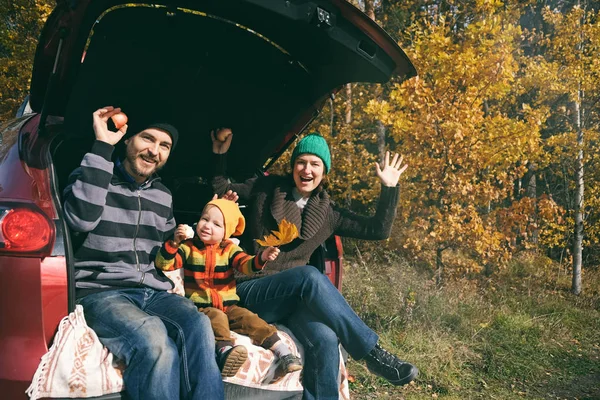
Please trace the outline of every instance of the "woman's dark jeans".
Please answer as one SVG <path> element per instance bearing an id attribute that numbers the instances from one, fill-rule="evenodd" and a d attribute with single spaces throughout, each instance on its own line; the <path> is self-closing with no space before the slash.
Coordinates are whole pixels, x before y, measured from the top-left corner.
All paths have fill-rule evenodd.
<path id="1" fill-rule="evenodd" d="M 339 356 L 338 343 L 340 342 L 353 358 L 360 359 L 367 355 L 374 347 L 378 340 L 378 336 L 354 312 L 341 294 L 333 285 L 328 278 L 312 266 L 300 266 L 272 275 L 239 283 L 237 287 L 237 292 L 241 299 L 241 305 L 256 313 L 263 319 L 270 323 L 283 322 L 287 325 L 304 347 L 305 353 L 303 377 L 304 399 L 339 399 Z"/>

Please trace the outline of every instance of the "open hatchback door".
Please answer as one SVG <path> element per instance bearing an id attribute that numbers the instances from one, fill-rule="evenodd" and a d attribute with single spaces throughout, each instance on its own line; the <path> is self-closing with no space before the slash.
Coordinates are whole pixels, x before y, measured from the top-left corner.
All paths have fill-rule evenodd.
<path id="1" fill-rule="evenodd" d="M 232 175 L 249 175 L 273 156 L 316 115 L 324 100 L 342 85 L 349 82 L 387 82 L 393 74 L 408 79 L 416 74 L 414 67 L 396 43 L 374 22 L 345 0 L 319 1 L 293 0 L 210 0 L 198 1 L 167 0 L 150 4 L 134 1 L 121 2 L 112 0 L 59 0 L 43 32 L 36 56 L 31 88 L 31 106 L 34 111 L 65 117 L 69 135 L 91 136 L 91 114 L 96 109 L 109 104 L 121 107 L 132 119 L 150 116 L 167 119 L 177 126 L 182 135 L 177 154 L 169 161 L 168 168 L 178 174 L 205 170 L 210 150 L 209 129 L 228 125 L 236 134 L 230 160 Z"/>

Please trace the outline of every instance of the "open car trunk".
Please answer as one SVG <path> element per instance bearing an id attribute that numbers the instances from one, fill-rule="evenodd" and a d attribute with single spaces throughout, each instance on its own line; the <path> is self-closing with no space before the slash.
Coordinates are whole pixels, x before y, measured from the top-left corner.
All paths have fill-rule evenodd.
<path id="1" fill-rule="evenodd" d="M 416 74 L 413 66 L 395 42 L 376 24 L 346 1 L 220 0 L 190 1 L 164 0 L 153 5 L 129 1 L 124 5 L 108 0 L 59 1 L 42 35 L 36 58 L 31 89 L 31 107 L 35 111 L 64 117 L 69 136 L 93 140 L 91 113 L 104 105 L 120 106 L 129 117 L 131 130 L 145 121 L 168 120 L 180 130 L 180 142 L 162 174 L 165 178 L 172 176 L 199 176 L 209 170 L 211 158 L 209 130 L 221 126 L 231 126 L 235 135 L 229 158 L 229 173 L 240 179 L 250 176 L 270 158 L 279 154 L 293 137 L 307 125 L 330 94 L 346 82 L 386 82 L 393 74 L 408 78 Z"/>

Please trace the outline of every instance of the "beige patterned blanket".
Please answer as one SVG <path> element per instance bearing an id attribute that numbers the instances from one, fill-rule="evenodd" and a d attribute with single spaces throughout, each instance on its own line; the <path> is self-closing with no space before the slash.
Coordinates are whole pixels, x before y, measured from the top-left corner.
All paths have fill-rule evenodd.
<path id="1" fill-rule="evenodd" d="M 43 398 L 83 398 L 99 396 L 122 391 L 124 387 L 122 378 L 124 367 L 100 342 L 94 331 L 86 325 L 82 306 L 77 305 L 75 310 L 63 319 L 49 351 L 43 356 L 27 393 L 32 400 Z M 246 345 L 249 355 L 248 359 L 235 376 L 224 380 L 234 384 L 256 388 L 279 391 L 298 391 L 303 389 L 300 380 L 300 371 L 277 377 L 276 359 L 273 353 L 260 347 L 252 345 L 251 340 L 247 337 L 233 333 L 236 343 Z M 291 333 L 284 326 L 278 326 L 281 337 L 297 356 L 304 352 Z M 349 400 L 349 392 L 346 369 L 342 361 L 340 367 L 340 399 Z"/>

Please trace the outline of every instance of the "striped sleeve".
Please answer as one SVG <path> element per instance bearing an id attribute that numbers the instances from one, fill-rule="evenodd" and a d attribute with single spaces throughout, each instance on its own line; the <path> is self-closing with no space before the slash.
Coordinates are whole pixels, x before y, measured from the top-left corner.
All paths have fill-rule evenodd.
<path id="1" fill-rule="evenodd" d="M 111 158 L 114 147 L 108 143 L 96 141 L 93 146 L 91 152 L 85 155 L 79 168 L 70 175 L 68 184 L 63 193 L 65 218 L 71 229 L 78 232 L 90 232 L 99 224 L 105 206 L 109 187 L 113 174 L 113 164 Z"/>
<path id="2" fill-rule="evenodd" d="M 173 212 L 173 206 L 171 202 L 169 214 L 164 227 L 163 236 L 164 240 L 168 240 L 166 239 L 174 236 L 174 233 L 176 229 L 176 223 Z"/>
<path id="3" fill-rule="evenodd" d="M 256 256 L 252 256 L 245 253 L 239 246 L 234 246 L 230 254 L 230 265 L 237 270 L 242 273 L 246 275 L 251 275 L 263 269 L 266 263 L 261 264 L 260 257 Z"/>
<path id="4" fill-rule="evenodd" d="M 169 240 L 165 242 L 156 256 L 155 265 L 158 269 L 165 271 L 171 271 L 179 269 L 183 267 L 183 261 L 186 256 L 192 250 L 185 243 L 181 243 L 180 246 L 175 246 L 172 240 Z"/>

